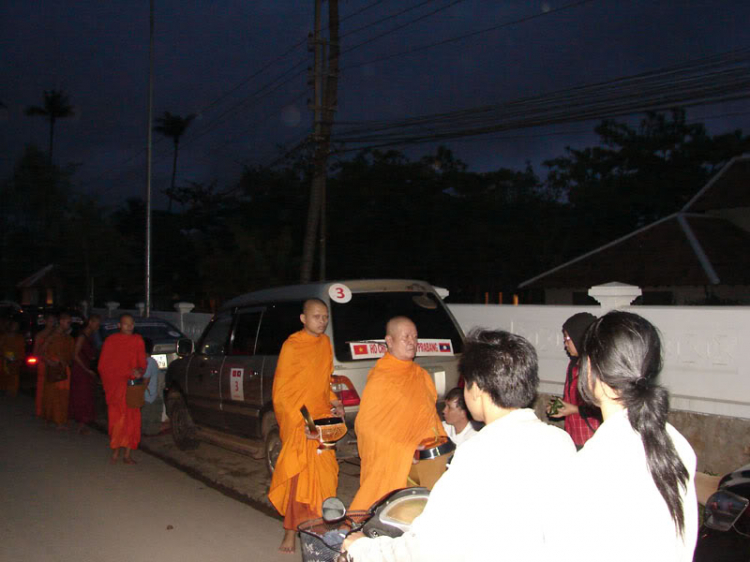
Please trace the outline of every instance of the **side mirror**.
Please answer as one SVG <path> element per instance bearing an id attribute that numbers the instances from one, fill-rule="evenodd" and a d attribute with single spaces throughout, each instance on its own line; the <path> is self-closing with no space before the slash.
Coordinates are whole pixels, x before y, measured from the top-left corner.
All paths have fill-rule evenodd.
<path id="1" fill-rule="evenodd" d="M 346 514 L 346 509 L 344 503 L 338 497 L 329 497 L 322 503 L 322 518 L 327 523 L 333 523 L 344 518 Z"/>
<path id="2" fill-rule="evenodd" d="M 704 523 L 707 527 L 720 531 L 727 531 L 732 528 L 737 521 L 747 508 L 750 501 L 748 499 L 726 490 L 720 490 L 712 495 L 708 500 L 705 506 Z"/>
<path id="3" fill-rule="evenodd" d="M 192 339 L 187 338 L 180 338 L 177 343 L 177 355 L 180 357 L 184 357 L 193 353 L 194 348 Z"/>

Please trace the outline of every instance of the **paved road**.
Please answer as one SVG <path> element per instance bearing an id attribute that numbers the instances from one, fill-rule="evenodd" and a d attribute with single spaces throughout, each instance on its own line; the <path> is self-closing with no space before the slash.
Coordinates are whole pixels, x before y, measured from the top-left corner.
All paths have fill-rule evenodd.
<path id="1" fill-rule="evenodd" d="M 33 402 L 27 395 L 13 399 L 0 396 L 0 560 L 17 562 L 32 561 L 91 562 L 252 561 L 299 561 L 300 555 L 283 555 L 276 550 L 281 538 L 280 521 L 229 497 L 144 452 L 137 452 L 137 466 L 109 465 L 108 437 L 96 431 L 87 436 L 46 428 L 44 423 L 32 416 Z"/>

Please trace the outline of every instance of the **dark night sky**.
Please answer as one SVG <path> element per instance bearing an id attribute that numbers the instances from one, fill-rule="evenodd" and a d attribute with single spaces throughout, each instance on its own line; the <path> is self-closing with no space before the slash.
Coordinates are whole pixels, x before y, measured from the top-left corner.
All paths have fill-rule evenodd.
<path id="1" fill-rule="evenodd" d="M 409 0 L 340 0 L 342 46 L 344 50 L 437 9 L 450 6 L 433 15 L 343 55 L 337 121 L 352 121 L 402 118 L 474 107 L 616 78 L 750 46 L 750 2 L 723 0 L 594 0 L 568 10 L 553 11 L 573 1 Z M 77 117 L 60 121 L 56 130 L 55 161 L 81 163 L 76 177 L 82 191 L 98 194 L 111 205 L 144 193 L 148 51 L 148 0 L 108 1 L 0 0 L 0 35 L 2 42 L 0 99 L 8 108 L 0 110 L 0 179 L 8 176 L 24 145 L 31 142 L 47 147 L 47 122 L 23 115 L 26 105 L 41 104 L 43 89 L 61 88 L 70 95 Z M 218 180 L 222 189 L 238 178 L 243 163 L 269 164 L 278 154 L 276 144 L 295 144 L 312 126 L 304 72 L 269 94 L 257 92 L 300 62 L 287 78 L 313 63 L 304 43 L 283 59 L 276 60 L 312 30 L 314 0 L 236 0 L 196 1 L 156 0 L 156 53 L 154 113 L 200 114 L 182 140 L 177 182 Z M 590 122 L 507 132 L 446 143 L 475 171 L 488 171 L 503 166 L 519 168 L 528 160 L 542 173 L 541 161 L 562 154 L 566 145 L 587 146 L 596 141 Z M 748 101 L 689 109 L 688 118 L 704 121 L 713 134 L 740 128 L 750 133 Z M 536 14 L 545 15 L 470 38 L 368 65 L 370 60 Z M 160 140 L 155 149 L 154 188 L 167 188 L 171 166 L 171 141 Z M 375 21 L 419 4 L 424 6 L 374 26 Z M 435 148 L 422 144 L 406 152 L 415 158 Z M 212 107 L 206 108 L 240 83 L 238 87 Z"/>

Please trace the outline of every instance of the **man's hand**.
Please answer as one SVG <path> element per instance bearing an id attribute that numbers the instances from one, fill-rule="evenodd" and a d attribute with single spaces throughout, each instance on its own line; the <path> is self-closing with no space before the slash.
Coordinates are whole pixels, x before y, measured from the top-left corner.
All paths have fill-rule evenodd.
<path id="1" fill-rule="evenodd" d="M 356 532 L 348 535 L 344 540 L 341 546 L 341 552 L 346 552 L 351 546 L 355 541 L 366 537 L 364 533 L 360 532 Z"/>
<path id="2" fill-rule="evenodd" d="M 316 432 L 312 433 L 307 425 L 308 424 L 304 424 L 304 431 L 306 438 L 311 440 L 315 440 L 322 443 L 323 442 L 321 428 L 316 426 Z"/>
<path id="3" fill-rule="evenodd" d="M 135 368 L 133 370 L 131 374 L 132 378 L 137 379 L 138 379 L 142 378 L 144 373 L 141 369 Z"/>
<path id="4" fill-rule="evenodd" d="M 341 401 L 340 400 L 336 400 L 331 402 L 331 405 L 334 412 L 334 415 L 343 419 L 345 416 L 345 412 L 344 407 Z"/>

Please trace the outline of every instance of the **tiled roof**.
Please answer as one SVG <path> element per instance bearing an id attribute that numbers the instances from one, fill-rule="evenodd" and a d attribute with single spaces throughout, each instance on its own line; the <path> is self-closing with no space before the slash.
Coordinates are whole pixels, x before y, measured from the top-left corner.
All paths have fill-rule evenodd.
<path id="1" fill-rule="evenodd" d="M 686 206 L 681 212 L 667 217 L 528 280 L 518 286 L 524 288 L 554 288 L 589 287 L 613 281 L 644 287 L 700 286 L 709 284 L 750 285 L 750 233 L 721 217 L 702 215 L 707 211 L 750 206 L 750 157 L 741 157 L 731 160 Z"/>

